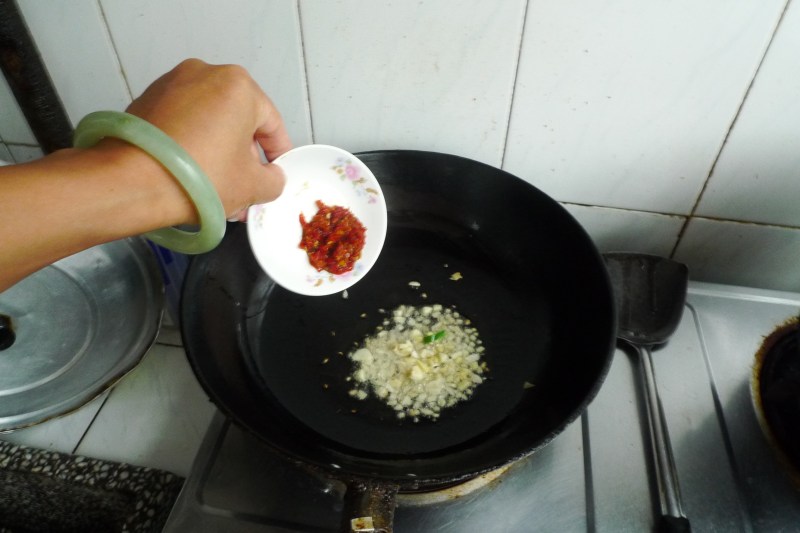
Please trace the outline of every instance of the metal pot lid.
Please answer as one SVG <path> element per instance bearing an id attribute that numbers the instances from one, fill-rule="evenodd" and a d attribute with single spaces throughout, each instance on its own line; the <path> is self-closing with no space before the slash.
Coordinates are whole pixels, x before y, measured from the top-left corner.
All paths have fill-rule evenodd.
<path id="1" fill-rule="evenodd" d="M 160 326 L 164 307 L 164 290 L 156 259 L 142 238 L 129 238 L 100 245 L 61 260 L 31 275 L 0 294 L 0 343 L 0 431 L 23 428 L 74 411 L 100 394 L 137 365 L 155 340 Z"/>

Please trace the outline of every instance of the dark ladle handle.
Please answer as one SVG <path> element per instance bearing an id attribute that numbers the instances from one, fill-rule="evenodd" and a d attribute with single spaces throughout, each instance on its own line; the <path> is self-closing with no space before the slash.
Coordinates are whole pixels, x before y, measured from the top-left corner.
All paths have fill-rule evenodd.
<path id="1" fill-rule="evenodd" d="M 641 377 L 643 381 L 647 410 L 648 425 L 650 432 L 656 477 L 657 477 L 662 515 L 659 522 L 658 531 L 676 532 L 691 531 L 689 522 L 683 513 L 673 454 L 661 403 L 657 390 L 650 348 L 646 346 L 634 345 L 640 356 L 641 366 Z"/>
<path id="2" fill-rule="evenodd" d="M 343 520 L 341 530 L 345 533 L 357 533 L 370 530 L 366 528 L 366 520 L 371 520 L 375 533 L 393 533 L 394 512 L 396 507 L 396 498 L 399 488 L 397 484 L 377 480 L 365 479 L 347 480 L 347 488 L 344 498 Z"/>
<path id="3" fill-rule="evenodd" d="M 657 530 L 658 533 L 691 533 L 691 527 L 688 519 L 684 517 L 661 516 Z"/>

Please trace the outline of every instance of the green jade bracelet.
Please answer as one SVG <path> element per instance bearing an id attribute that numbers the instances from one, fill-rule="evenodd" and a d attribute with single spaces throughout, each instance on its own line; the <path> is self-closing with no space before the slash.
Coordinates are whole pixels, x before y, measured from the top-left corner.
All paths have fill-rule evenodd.
<path id="1" fill-rule="evenodd" d="M 98 111 L 90 114 L 83 118 L 75 129 L 73 141 L 74 146 L 80 148 L 89 148 L 105 137 L 111 137 L 123 140 L 141 149 L 158 161 L 176 178 L 196 207 L 200 223 L 200 231 L 190 232 L 174 228 L 163 228 L 144 234 L 147 238 L 159 245 L 181 253 L 197 254 L 209 251 L 217 246 L 225 234 L 225 213 L 220 199 L 209 178 L 187 152 L 161 130 L 141 118 L 127 113 L 112 111 Z"/>

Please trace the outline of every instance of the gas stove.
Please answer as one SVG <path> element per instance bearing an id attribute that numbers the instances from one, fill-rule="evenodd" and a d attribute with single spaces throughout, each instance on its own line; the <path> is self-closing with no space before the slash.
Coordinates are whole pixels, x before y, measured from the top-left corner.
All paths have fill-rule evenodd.
<path id="1" fill-rule="evenodd" d="M 768 335 L 799 315 L 800 294 L 691 282 L 681 325 L 667 344 L 653 353 L 654 367 L 672 444 L 684 509 L 694 531 L 751 532 L 800 531 L 800 476 L 787 464 L 775 442 L 766 436 L 750 389 L 756 356 Z M 637 377 L 639 360 L 620 344 L 603 387 L 585 413 L 546 447 L 506 468 L 459 486 L 433 493 L 399 495 L 394 528 L 397 533 L 425 531 L 470 532 L 543 531 L 652 531 L 658 508 L 658 493 L 651 461 L 644 400 Z M 171 532 L 336 532 L 341 522 L 343 486 L 285 461 L 257 439 L 218 414 L 211 424 L 186 483 L 164 531 Z"/>

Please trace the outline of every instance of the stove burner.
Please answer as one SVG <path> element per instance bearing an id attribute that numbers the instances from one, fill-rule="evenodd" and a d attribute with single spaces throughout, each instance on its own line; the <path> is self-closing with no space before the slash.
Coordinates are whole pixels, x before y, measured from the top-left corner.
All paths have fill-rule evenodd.
<path id="1" fill-rule="evenodd" d="M 468 495 L 494 483 L 504 475 L 515 463 L 510 463 L 489 471 L 459 480 L 425 485 L 415 488 L 406 487 L 397 492 L 397 502 L 402 505 L 419 506 L 449 501 Z M 297 473 L 303 472 L 308 475 L 319 488 L 325 492 L 338 492 L 343 497 L 347 483 L 312 465 L 301 463 L 293 463 L 292 472 Z M 275 455 L 276 460 L 284 461 L 281 456 Z M 265 450 L 265 453 L 275 454 L 272 450 Z"/>
<path id="2" fill-rule="evenodd" d="M 766 338 L 756 357 L 753 388 L 756 405 L 760 408 L 761 424 L 770 439 L 777 445 L 786 461 L 794 468 L 795 472 L 800 473 L 800 318 L 794 318 L 780 327 Z"/>
<path id="3" fill-rule="evenodd" d="M 400 492 L 397 497 L 398 503 L 402 505 L 418 506 L 450 501 L 470 494 L 490 484 L 501 477 L 512 465 L 506 465 L 496 469 L 469 479 L 469 480 L 435 488 L 424 491 Z"/>

